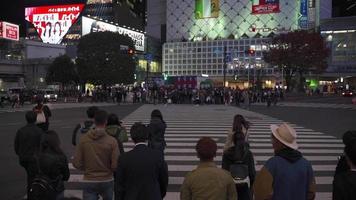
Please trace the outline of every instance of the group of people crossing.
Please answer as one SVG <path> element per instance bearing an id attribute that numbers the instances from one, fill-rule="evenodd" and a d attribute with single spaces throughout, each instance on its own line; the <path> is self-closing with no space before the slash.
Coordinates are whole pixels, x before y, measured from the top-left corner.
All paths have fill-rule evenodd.
<path id="1" fill-rule="evenodd" d="M 252 125 L 241 115 L 235 115 L 233 121 L 232 128 L 228 131 L 223 151 L 221 169 L 214 161 L 218 148 L 216 141 L 209 137 L 201 137 L 195 147 L 199 163 L 197 167 L 186 175 L 180 190 L 180 200 L 226 200 L 310 200 L 316 198 L 316 185 L 314 172 L 311 164 L 298 149 L 297 132 L 288 124 L 270 125 L 272 147 L 274 154 L 256 174 L 254 157 L 249 144 L 249 129 Z M 101 198 L 105 200 L 157 200 L 162 199 L 166 196 L 169 177 L 167 164 L 164 153 L 166 146 L 165 137 L 166 123 L 161 112 L 157 109 L 152 111 L 149 125 L 137 122 L 132 125 L 128 134 L 124 125 L 119 120 L 116 114 L 109 114 L 96 106 L 88 107 L 87 114 L 88 119 L 76 126 L 73 132 L 72 143 L 76 148 L 72 161 L 74 168 L 84 172 L 83 180 L 85 184 L 83 190 L 83 199 L 88 200 Z M 47 112 L 44 122 L 38 123 L 40 113 L 45 111 L 44 106 L 40 101 L 33 110 L 25 114 L 27 125 L 17 131 L 15 142 L 15 150 L 21 164 L 27 172 L 27 196 L 29 200 L 51 200 L 64 199 L 64 182 L 68 180 L 70 176 L 67 158 L 61 149 L 58 134 L 54 131 L 49 129 Z M 356 199 L 356 131 L 347 131 L 342 138 L 345 145 L 344 154 L 341 158 L 336 169 L 333 185 L 333 200 L 349 200 Z M 125 152 L 123 143 L 128 141 L 129 134 L 135 145 L 132 150 Z"/>

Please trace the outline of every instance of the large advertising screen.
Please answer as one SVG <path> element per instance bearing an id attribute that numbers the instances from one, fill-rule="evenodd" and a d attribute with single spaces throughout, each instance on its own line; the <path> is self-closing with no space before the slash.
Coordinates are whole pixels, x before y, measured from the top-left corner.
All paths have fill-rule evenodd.
<path id="1" fill-rule="evenodd" d="M 88 0 L 87 3 L 88 4 L 101 4 L 112 3 L 112 0 Z"/>
<path id="2" fill-rule="evenodd" d="M 280 12 L 279 1 L 280 0 L 252 0 L 252 14 L 263 14 L 276 13 Z"/>
<path id="3" fill-rule="evenodd" d="M 83 36 L 92 32 L 100 32 L 105 31 L 118 32 L 119 34 L 126 35 L 132 39 L 134 43 L 136 51 L 144 51 L 144 42 L 145 38 L 144 34 L 139 32 L 135 31 L 108 23 L 96 20 L 91 18 L 85 17 L 83 15 L 82 20 L 82 34 Z"/>
<path id="4" fill-rule="evenodd" d="M 219 0 L 195 0 L 195 18 L 198 19 L 211 18 L 215 18 L 219 17 L 219 11 L 220 9 Z"/>
<path id="5" fill-rule="evenodd" d="M 68 31 L 71 26 L 75 23 L 83 9 L 85 4 L 69 4 L 67 5 L 57 5 L 49 6 L 31 7 L 25 8 L 25 16 L 26 20 L 33 24 L 36 29 L 38 34 L 44 43 L 59 44 Z"/>
<path id="6" fill-rule="evenodd" d="M 0 21 L 0 38 L 2 38 L 12 40 L 18 41 L 19 39 L 19 25 L 14 24 L 6 22 L 4 22 Z"/>

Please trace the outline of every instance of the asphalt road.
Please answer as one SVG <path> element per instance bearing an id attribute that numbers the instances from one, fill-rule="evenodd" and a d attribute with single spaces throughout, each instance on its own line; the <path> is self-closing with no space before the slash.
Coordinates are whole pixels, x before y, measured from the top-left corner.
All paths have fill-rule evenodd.
<path id="1" fill-rule="evenodd" d="M 251 106 L 250 110 L 256 112 L 263 114 L 286 121 L 300 125 L 306 128 L 308 128 L 341 138 L 343 134 L 348 130 L 356 130 L 356 110 L 345 109 L 329 108 L 318 108 L 296 107 L 286 107 L 272 106 L 268 108 L 267 106 L 258 106 L 254 105 L 256 106 Z"/>
<path id="2" fill-rule="evenodd" d="M 16 112 L 12 113 L 1 113 L 0 116 L 0 161 L 1 165 L 0 172 L 0 200 L 20 200 L 25 193 L 26 183 L 26 174 L 23 168 L 19 165 L 17 156 L 15 154 L 13 145 L 16 132 L 19 128 L 25 125 L 24 112 Z M 60 109 L 52 111 L 53 116 L 51 119 L 50 129 L 57 131 L 61 140 L 61 147 L 69 158 L 74 154 L 74 148 L 71 144 L 71 135 L 75 125 L 85 120 L 86 116 L 85 112 L 87 108 L 73 108 L 69 109 Z M 117 114 L 121 119 L 138 108 L 141 105 L 124 105 L 120 106 L 109 106 L 101 108 L 108 111 L 108 112 Z"/>

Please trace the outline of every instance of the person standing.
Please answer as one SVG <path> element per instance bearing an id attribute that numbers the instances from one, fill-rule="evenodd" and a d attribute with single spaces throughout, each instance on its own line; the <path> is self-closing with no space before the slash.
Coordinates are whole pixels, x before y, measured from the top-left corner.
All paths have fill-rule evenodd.
<path id="1" fill-rule="evenodd" d="M 339 167 L 338 171 L 336 171 L 333 183 L 333 200 L 347 200 L 356 199 L 356 136 L 356 131 L 347 131 L 343 137 L 343 141 L 345 145 L 344 150 L 344 157 L 347 163 L 347 167 L 341 168 L 341 165 L 338 165 Z"/>
<path id="2" fill-rule="evenodd" d="M 151 116 L 151 120 L 149 125 L 148 126 L 149 135 L 148 138 L 148 147 L 158 150 L 162 153 L 162 157 L 164 155 L 164 151 L 166 146 L 165 138 L 164 138 L 166 127 L 167 127 L 165 122 L 163 119 L 162 113 L 157 109 L 156 109 L 152 111 Z"/>
<path id="3" fill-rule="evenodd" d="M 311 200 L 315 199 L 315 191 L 316 189 L 314 173 L 310 162 L 306 160 L 298 150 L 298 145 L 296 141 L 297 136 L 295 130 L 284 122 L 281 126 L 271 125 L 272 137 L 272 144 L 275 155 L 266 162 L 256 177 L 253 188 L 254 190 L 255 200 L 264 200 L 268 199 L 275 200 Z"/>
<path id="4" fill-rule="evenodd" d="M 29 187 L 31 183 L 35 177 L 38 172 L 36 161 L 34 155 L 39 151 L 41 138 L 44 133 L 42 129 L 41 129 L 35 125 L 36 119 L 36 113 L 32 111 L 28 111 L 25 115 L 26 121 L 27 121 L 27 125 L 19 129 L 16 134 L 14 143 L 15 151 L 19 158 L 20 165 L 26 170 L 27 176 L 27 194 L 29 191 Z"/>
<path id="5" fill-rule="evenodd" d="M 124 153 L 124 150 L 123 143 L 128 141 L 127 133 L 125 128 L 119 120 L 118 116 L 115 114 L 110 114 L 108 117 L 106 129 L 106 132 L 111 136 L 115 138 L 118 144 L 120 152 L 120 154 Z"/>
<path id="6" fill-rule="evenodd" d="M 230 172 L 234 179 L 238 196 L 238 200 L 252 200 L 252 193 L 251 189 L 255 178 L 256 173 L 254 160 L 253 155 L 249 148 L 249 144 L 245 140 L 245 135 L 241 132 L 235 132 L 233 136 L 233 140 L 234 146 L 231 147 L 223 152 L 222 164 L 222 168 Z M 241 173 L 233 173 L 235 172 L 243 172 Z"/>
<path id="7" fill-rule="evenodd" d="M 47 131 L 49 127 L 49 119 L 52 115 L 50 110 L 48 106 L 43 104 L 43 99 L 42 97 L 38 97 L 37 100 L 37 104 L 33 109 L 34 112 L 37 113 L 36 123 L 38 127 L 40 127 L 43 131 Z"/>
<path id="8" fill-rule="evenodd" d="M 87 110 L 86 112 L 87 116 L 87 120 L 84 121 L 83 124 L 80 123 L 76 125 L 76 126 L 73 131 L 72 136 L 72 145 L 76 146 L 77 142 L 77 133 L 79 132 L 82 134 L 84 134 L 88 132 L 89 130 L 94 128 L 95 127 L 94 120 L 95 113 L 99 110 L 98 107 L 94 106 L 90 106 Z"/>
<path id="9" fill-rule="evenodd" d="M 219 168 L 218 169 L 216 165 L 213 161 L 213 159 L 216 155 L 217 145 L 215 141 L 208 137 L 203 137 L 197 142 L 196 149 L 197 154 L 200 160 L 200 163 L 197 168 L 187 174 L 181 187 L 180 194 L 180 200 L 196 200 L 200 199 L 219 200 L 237 200 L 237 194 L 234 181 L 232 177 L 229 172 Z"/>
<path id="10" fill-rule="evenodd" d="M 104 200 L 112 200 L 113 196 L 113 173 L 117 167 L 117 162 L 119 155 L 118 145 L 115 139 L 107 134 L 105 129 L 107 121 L 107 112 L 100 110 L 96 112 L 94 119 L 95 129 L 88 130 L 88 133 L 82 136 L 76 150 L 73 162 L 73 166 L 78 169 L 84 171 L 84 180 L 88 181 L 84 187 L 83 192 L 83 199 L 87 200 L 98 199 L 99 194 Z"/>
<path id="11" fill-rule="evenodd" d="M 168 183 L 168 169 L 167 165 L 159 151 L 154 150 L 147 147 L 148 131 L 145 125 L 141 123 L 135 123 L 130 130 L 130 134 L 135 146 L 132 150 L 120 156 L 118 168 L 116 174 L 116 180 L 118 180 L 118 185 L 116 193 L 118 195 L 118 199 L 123 200 L 162 200 L 166 194 Z"/>
<path id="12" fill-rule="evenodd" d="M 53 130 L 48 131 L 42 136 L 40 152 L 38 158 L 39 172 L 47 176 L 52 182 L 52 186 L 54 189 L 53 200 L 59 200 L 64 198 L 64 181 L 67 181 L 69 179 L 70 173 L 67 159 L 60 147 L 60 140 L 57 133 Z"/>
<path id="13" fill-rule="evenodd" d="M 243 116 L 238 114 L 234 116 L 233 124 L 232 129 L 229 130 L 228 133 L 226 141 L 224 147 L 224 151 L 226 151 L 231 147 L 235 146 L 234 143 L 234 137 L 235 133 L 242 133 L 244 136 L 246 142 L 248 142 L 249 133 L 248 130 L 250 126 L 250 122 L 247 121 Z"/>

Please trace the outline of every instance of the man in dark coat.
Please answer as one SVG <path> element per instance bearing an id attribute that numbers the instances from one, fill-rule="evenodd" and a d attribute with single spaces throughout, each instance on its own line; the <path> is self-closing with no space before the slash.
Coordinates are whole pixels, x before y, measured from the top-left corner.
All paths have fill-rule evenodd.
<path id="1" fill-rule="evenodd" d="M 130 133 L 131 137 L 135 144 L 134 149 L 120 156 L 116 176 L 118 183 L 116 190 L 116 194 L 120 200 L 162 200 L 166 194 L 168 182 L 168 168 L 159 151 L 154 150 L 147 147 L 148 131 L 145 125 L 136 122 L 131 128 Z"/>
<path id="2" fill-rule="evenodd" d="M 34 154 L 38 152 L 39 150 L 41 137 L 43 133 L 42 129 L 35 125 L 37 114 L 32 111 L 28 111 L 25 116 L 26 117 L 27 125 L 18 130 L 16 134 L 15 141 L 14 145 L 16 154 L 19 156 L 19 161 L 21 166 L 24 167 L 27 173 L 27 191 L 30 184 L 34 178 L 38 171 L 35 158 L 34 159 Z"/>

